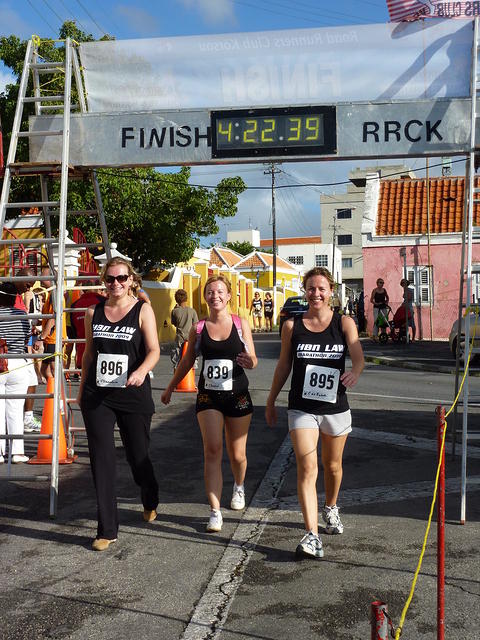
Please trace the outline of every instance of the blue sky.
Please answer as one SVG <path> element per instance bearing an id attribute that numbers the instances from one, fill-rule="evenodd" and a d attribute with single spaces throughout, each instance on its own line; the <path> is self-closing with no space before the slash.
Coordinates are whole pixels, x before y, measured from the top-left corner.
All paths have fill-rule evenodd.
<path id="1" fill-rule="evenodd" d="M 14 34 L 26 40 L 34 33 L 43 37 L 56 37 L 60 26 L 66 20 L 74 20 L 81 29 L 99 38 L 105 33 L 113 35 L 118 39 L 242 32 L 368 24 L 389 22 L 386 0 L 337 0 L 333 2 L 309 0 L 170 0 L 122 2 L 83 0 L 0 0 L 0 35 Z M 316 183 L 319 187 L 303 187 L 277 190 L 277 236 L 320 234 L 320 214 L 319 197 L 321 192 L 332 194 L 346 191 L 346 185 L 325 186 L 329 183 L 342 183 L 348 179 L 348 171 L 355 167 L 373 163 L 337 161 L 320 163 L 285 163 L 279 167 L 282 171 L 277 177 L 277 184 Z M 270 218 L 271 192 L 266 189 L 247 191 L 240 197 L 239 212 L 235 218 L 220 221 L 220 231 L 217 237 L 207 239 L 224 241 L 227 231 L 258 227 L 263 238 L 271 236 Z M 192 182 L 199 184 L 214 184 L 224 176 L 241 175 L 248 185 L 268 187 L 271 176 L 265 175 L 263 164 L 239 166 L 230 165 L 222 167 L 208 166 L 192 168 Z M 0 92 L 11 78 L 8 70 L 0 64 Z M 424 160 L 412 160 L 409 164 L 418 171 L 424 164 Z M 418 176 L 423 177 L 424 173 L 419 171 Z"/>

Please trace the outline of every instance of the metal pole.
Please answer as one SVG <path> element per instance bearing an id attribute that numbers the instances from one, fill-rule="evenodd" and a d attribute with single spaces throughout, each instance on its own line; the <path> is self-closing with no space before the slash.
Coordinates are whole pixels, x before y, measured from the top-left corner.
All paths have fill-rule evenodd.
<path id="1" fill-rule="evenodd" d="M 427 157 L 426 162 L 426 195 L 427 217 L 427 257 L 429 281 L 429 313 L 430 335 L 430 340 L 433 340 L 433 330 L 432 307 L 432 273 L 431 264 L 430 241 L 430 200 L 429 177 L 429 161 Z"/>
<path id="2" fill-rule="evenodd" d="M 332 256 L 332 276 L 335 282 L 336 282 L 335 273 L 335 259 L 336 237 L 336 214 L 334 214 L 333 217 L 333 234 L 332 243 L 333 247 Z"/>
<path id="3" fill-rule="evenodd" d="M 374 601 L 371 605 L 371 640 L 388 640 L 389 624 L 387 609 L 387 604 L 381 601 Z"/>
<path id="4" fill-rule="evenodd" d="M 445 622 L 445 451 L 442 445 L 445 427 L 445 409 L 441 406 L 437 406 L 436 410 L 437 418 L 437 443 L 440 468 L 438 487 L 437 504 L 437 640 L 444 640 Z"/>

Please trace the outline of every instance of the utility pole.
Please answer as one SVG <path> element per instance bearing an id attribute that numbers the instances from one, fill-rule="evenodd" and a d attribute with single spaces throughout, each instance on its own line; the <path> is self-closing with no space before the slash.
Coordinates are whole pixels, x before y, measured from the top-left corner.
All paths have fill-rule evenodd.
<path id="1" fill-rule="evenodd" d="M 332 259 L 332 276 L 335 282 L 336 282 L 335 273 L 335 259 L 336 237 L 336 224 L 337 222 L 336 213 L 334 213 L 333 218 L 333 237 L 332 242 L 333 246 Z"/>
<path id="2" fill-rule="evenodd" d="M 275 163 L 271 162 L 269 168 L 264 171 L 264 175 L 271 174 L 271 213 L 272 235 L 273 261 L 273 292 L 274 314 L 275 316 L 276 296 L 276 285 L 277 277 L 276 279 L 277 263 L 276 259 L 277 253 L 276 230 L 275 192 L 275 174 L 280 173 L 280 170 L 275 168 Z"/>

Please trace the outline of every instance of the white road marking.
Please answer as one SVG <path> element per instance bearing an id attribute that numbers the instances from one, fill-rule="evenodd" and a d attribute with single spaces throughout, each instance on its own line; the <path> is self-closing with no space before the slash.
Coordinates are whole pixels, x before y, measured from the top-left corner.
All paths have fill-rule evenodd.
<path id="1" fill-rule="evenodd" d="M 194 611 L 191 620 L 182 636 L 182 640 L 214 640 L 221 632 L 226 619 L 235 594 L 242 581 L 244 572 L 257 543 L 269 519 L 269 513 L 278 503 L 277 496 L 286 475 L 292 454 L 291 442 L 287 435 L 271 463 L 260 485 L 242 519 L 236 529 L 212 577 Z"/>
<path id="2" fill-rule="evenodd" d="M 242 581 L 246 567 L 269 519 L 272 509 L 288 511 L 299 509 L 297 496 L 286 496 L 279 501 L 278 496 L 294 454 L 288 433 L 270 465 L 259 487 L 236 529 L 211 579 L 198 603 L 182 636 L 182 640 L 216 640 L 221 633 L 236 592 Z M 414 482 L 395 485 L 369 487 L 342 491 L 341 504 L 344 507 L 357 504 L 382 503 L 432 496 L 434 479 L 430 481 Z M 350 437 L 389 445 L 415 448 L 436 452 L 436 443 L 429 439 L 406 436 L 394 433 L 368 430 L 356 427 Z M 446 491 L 458 493 L 460 489 L 460 478 L 447 480 Z M 480 489 L 480 475 L 468 478 L 468 488 Z M 480 458 L 480 450 L 469 450 L 469 457 Z"/>

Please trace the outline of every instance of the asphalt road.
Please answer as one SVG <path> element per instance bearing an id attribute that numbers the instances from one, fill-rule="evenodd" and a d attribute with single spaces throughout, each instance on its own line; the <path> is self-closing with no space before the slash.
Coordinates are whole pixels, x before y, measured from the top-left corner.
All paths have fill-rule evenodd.
<path id="1" fill-rule="evenodd" d="M 377 598 L 386 602 L 395 625 L 407 599 L 423 541 L 435 478 L 435 406 L 442 400 L 448 408 L 453 394 L 453 377 L 448 374 L 406 370 L 369 363 L 350 399 L 355 427 L 345 450 L 343 486 L 339 502 L 346 531 L 342 536 L 323 536 L 326 557 L 321 561 L 296 561 L 293 552 L 303 532 L 296 494 L 296 473 L 285 421 L 286 392 L 279 395 L 280 425 L 271 431 L 265 424 L 262 413 L 280 347 L 276 336 L 255 336 L 260 364 L 249 376 L 256 409 L 248 441 L 247 508 L 243 515 L 224 509 L 224 528 L 220 534 L 207 534 L 204 528 L 208 514 L 203 491 L 201 442 L 194 416 L 194 394 L 175 394 L 171 406 L 161 407 L 159 397 L 171 373 L 168 358 L 163 356 L 152 380 L 157 407 L 152 434 L 152 456 L 160 486 L 161 504 L 156 522 L 143 524 L 137 493 L 118 441 L 118 492 L 121 527 L 119 541 L 105 553 L 93 553 L 89 546 L 95 534 L 95 503 L 84 438 L 77 436 L 75 464 L 61 467 L 58 518 L 48 519 L 48 483 L 5 480 L 6 464 L 0 468 L 0 546 L 2 561 L 0 624 L 2 640 L 44 639 L 95 640 L 191 639 L 364 640 L 370 637 L 370 603 Z M 468 467 L 467 524 L 459 525 L 459 459 L 447 455 L 446 538 L 446 639 L 471 640 L 478 638 L 479 614 L 478 544 L 480 529 L 479 450 L 472 447 Z M 436 638 L 436 527 L 433 523 L 412 603 L 406 617 L 402 639 Z M 228 505 L 233 480 L 225 463 L 223 505 Z M 27 473 L 38 473 L 38 468 L 28 467 Z M 17 464 L 13 472 L 26 471 Z M 318 497 L 322 500 L 321 478 Z"/>

